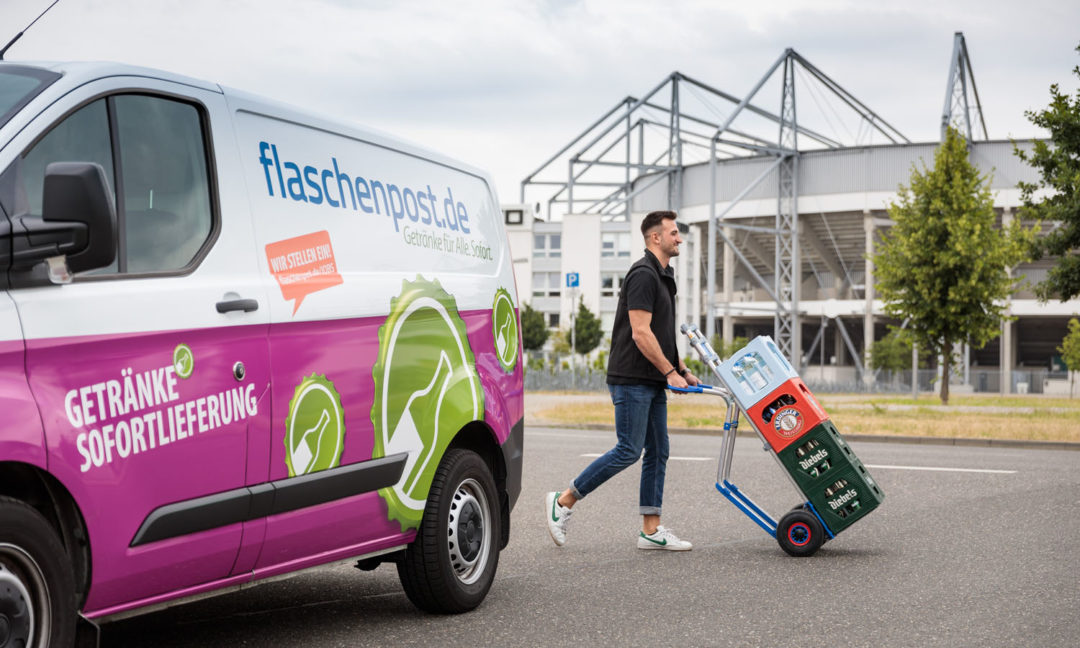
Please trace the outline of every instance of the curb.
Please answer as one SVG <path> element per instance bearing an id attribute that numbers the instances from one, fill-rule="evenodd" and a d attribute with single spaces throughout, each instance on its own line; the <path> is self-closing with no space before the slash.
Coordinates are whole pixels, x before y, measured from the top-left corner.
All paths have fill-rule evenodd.
<path id="1" fill-rule="evenodd" d="M 860 442 L 897 443 L 967 447 L 982 447 L 1068 451 L 1080 451 L 1080 442 L 1068 442 L 1024 440 L 947 437 L 930 437 L 893 435 L 844 434 L 844 440 Z M 581 423 L 532 422 L 526 425 L 575 429 L 614 431 L 614 425 Z M 699 436 L 720 436 L 723 428 L 688 428 L 668 427 L 669 433 Z M 742 429 L 737 431 L 737 437 L 761 439 L 755 431 Z"/>

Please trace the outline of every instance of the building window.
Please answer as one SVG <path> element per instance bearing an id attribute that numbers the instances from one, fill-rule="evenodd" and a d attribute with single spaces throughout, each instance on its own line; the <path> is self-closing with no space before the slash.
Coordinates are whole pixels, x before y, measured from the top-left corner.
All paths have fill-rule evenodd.
<path id="1" fill-rule="evenodd" d="M 601 297 L 617 297 L 621 289 L 624 277 L 624 273 L 601 273 Z"/>
<path id="2" fill-rule="evenodd" d="M 549 328 L 557 329 L 559 327 L 559 323 L 560 317 L 559 313 L 548 313 L 547 317 L 548 323 Z"/>
<path id="3" fill-rule="evenodd" d="M 538 272 L 533 274 L 533 297 L 559 297 L 561 294 L 560 273 L 556 272 Z"/>
<path id="4" fill-rule="evenodd" d="M 534 243 L 533 256 L 537 258 L 561 258 L 561 234 L 556 233 L 554 234 L 534 234 Z"/>
<path id="5" fill-rule="evenodd" d="M 523 210 L 504 210 L 504 220 L 506 225 L 519 225 L 523 223 Z"/>
<path id="6" fill-rule="evenodd" d="M 630 237 L 629 233 L 615 232 L 603 232 L 601 240 L 601 258 L 628 258 L 630 255 Z"/>

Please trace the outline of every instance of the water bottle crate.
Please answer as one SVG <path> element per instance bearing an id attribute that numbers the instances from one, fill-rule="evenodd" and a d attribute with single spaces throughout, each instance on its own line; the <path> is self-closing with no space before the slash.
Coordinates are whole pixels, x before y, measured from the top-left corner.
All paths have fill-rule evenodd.
<path id="1" fill-rule="evenodd" d="M 819 483 L 826 481 L 844 469 L 861 463 L 830 420 L 826 420 L 814 427 L 807 433 L 777 453 L 782 463 L 793 477 L 804 492 L 809 492 Z"/>
<path id="2" fill-rule="evenodd" d="M 852 524 L 880 505 L 884 498 L 883 492 L 860 461 L 836 473 L 830 478 L 808 490 L 807 495 L 824 522 L 835 535 Z"/>
<path id="3" fill-rule="evenodd" d="M 747 417 L 775 451 L 779 453 L 828 418 L 827 414 L 801 379 L 795 377 L 787 380 L 753 406 L 745 410 Z"/>
<path id="4" fill-rule="evenodd" d="M 722 363 L 718 369 L 720 376 L 743 409 L 747 410 L 762 400 L 790 379 L 799 377 L 797 373 L 769 336 L 759 336 Z"/>

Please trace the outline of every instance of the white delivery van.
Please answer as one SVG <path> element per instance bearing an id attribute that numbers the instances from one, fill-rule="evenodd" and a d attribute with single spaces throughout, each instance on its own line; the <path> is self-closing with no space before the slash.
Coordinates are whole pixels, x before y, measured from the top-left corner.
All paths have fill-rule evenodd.
<path id="1" fill-rule="evenodd" d="M 520 488 L 523 416 L 518 299 L 500 211 L 489 176 L 452 160 L 373 132 L 304 113 L 215 85 L 152 70 L 109 64 L 0 64 L 0 509 L 0 625 L 13 645 L 67 645 L 78 628 L 326 563 L 356 558 L 361 569 L 395 561 L 408 598 L 426 611 L 461 612 L 479 605 L 491 585 Z"/>

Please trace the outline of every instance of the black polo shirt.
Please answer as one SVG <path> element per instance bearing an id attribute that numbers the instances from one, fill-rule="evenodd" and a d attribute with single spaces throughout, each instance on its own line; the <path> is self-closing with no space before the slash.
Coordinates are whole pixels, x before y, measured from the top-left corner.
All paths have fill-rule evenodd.
<path id="1" fill-rule="evenodd" d="M 615 315 L 607 375 L 607 384 L 651 384 L 666 385 L 667 381 L 661 372 L 641 353 L 633 339 L 628 310 L 643 310 L 652 313 L 650 327 L 664 355 L 674 366 L 678 368 L 678 356 L 675 331 L 675 307 L 676 285 L 673 267 L 662 268 L 654 254 L 646 249 L 644 257 L 632 265 L 623 282 Z"/>

